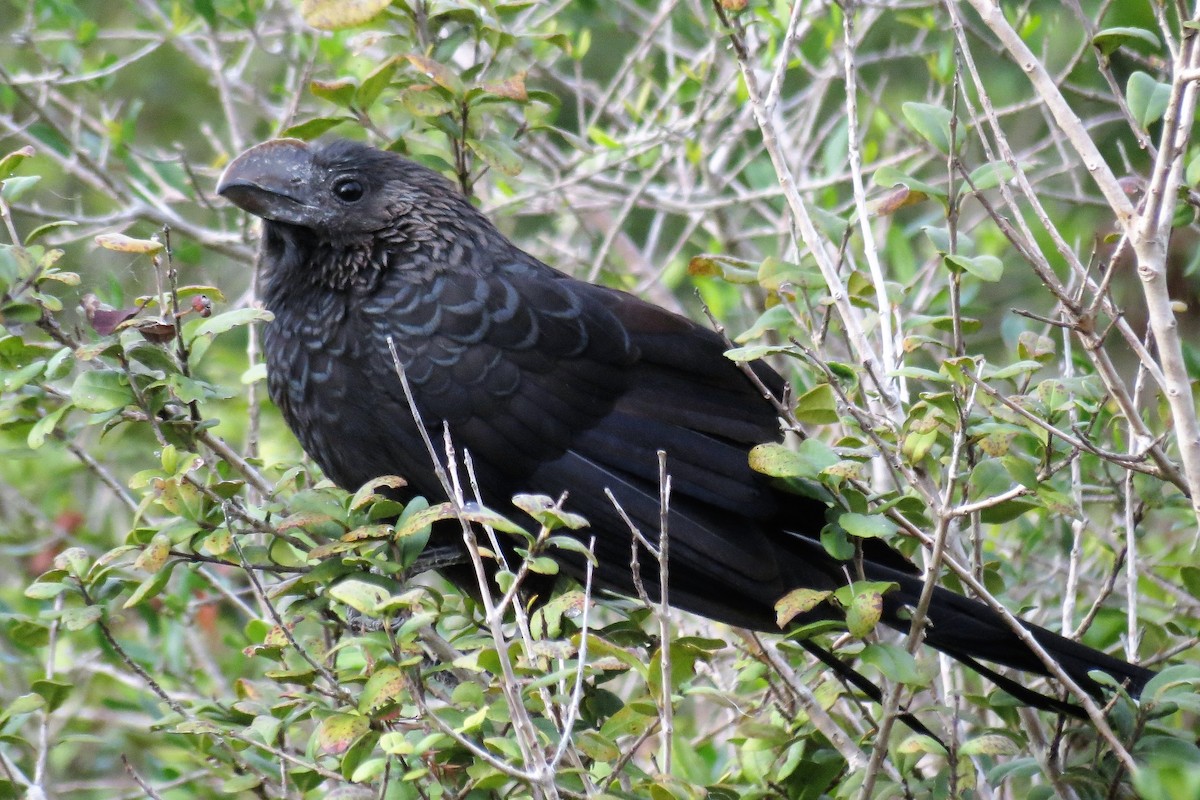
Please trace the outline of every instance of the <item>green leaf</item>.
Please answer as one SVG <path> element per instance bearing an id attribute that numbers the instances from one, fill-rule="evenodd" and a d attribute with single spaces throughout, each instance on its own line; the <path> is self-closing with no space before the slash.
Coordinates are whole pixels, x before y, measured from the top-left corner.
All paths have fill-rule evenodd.
<path id="1" fill-rule="evenodd" d="M 848 561 L 854 557 L 856 549 L 846 532 L 838 525 L 827 525 L 822 528 L 820 537 L 822 546 L 829 555 L 840 561 Z"/>
<path id="2" fill-rule="evenodd" d="M 937 429 L 928 431 L 914 431 L 906 435 L 902 443 L 902 453 L 910 463 L 916 463 L 922 460 L 927 456 L 938 441 L 939 434 Z"/>
<path id="3" fill-rule="evenodd" d="M 980 461 L 973 469 L 968 479 L 968 499 L 973 502 L 997 496 L 1013 487 L 1013 479 L 1000 460 L 994 459 L 986 459 Z"/>
<path id="4" fill-rule="evenodd" d="M 35 228 L 26 235 L 24 243 L 28 245 L 32 244 L 45 235 L 60 228 L 76 226 L 80 223 L 72 220 L 58 220 L 45 223 Z"/>
<path id="5" fill-rule="evenodd" d="M 1200 182 L 1200 153 L 1196 153 L 1191 157 L 1186 166 L 1184 179 L 1187 186 L 1196 187 Z"/>
<path id="6" fill-rule="evenodd" d="M 951 268 L 965 271 L 985 281 L 996 282 L 1003 277 L 1003 262 L 995 256 L 987 255 L 968 257 L 956 254 L 945 254 L 944 259 Z"/>
<path id="7" fill-rule="evenodd" d="M 952 117 L 951 111 L 943 107 L 925 103 L 907 102 L 902 105 L 902 112 L 914 130 L 923 138 L 944 154 L 949 154 L 952 149 L 956 151 L 960 148 L 965 140 L 965 132 L 962 124 L 957 125 L 953 149 L 950 140 L 950 124 Z"/>
<path id="8" fill-rule="evenodd" d="M 26 648 L 44 648 L 49 642 L 49 629 L 44 625 L 25 619 L 9 620 L 5 627 L 5 633 L 10 641 Z M 0 719 L 3 719 L 3 712 L 0 712 Z"/>
<path id="9" fill-rule="evenodd" d="M 367 110 L 378 98 L 381 93 L 390 83 L 398 67 L 398 57 L 392 57 L 379 66 L 364 79 L 354 98 L 354 104 L 360 109 Z"/>
<path id="10" fill-rule="evenodd" d="M 1200 599 L 1200 567 L 1187 565 L 1181 568 L 1181 578 L 1184 586 L 1190 595 L 1194 598 Z"/>
<path id="11" fill-rule="evenodd" d="M 1200 797 L 1200 769 L 1191 753 L 1174 752 L 1169 756 L 1157 752 L 1145 763 L 1139 764 L 1139 768 L 1133 776 L 1133 783 L 1137 790 L 1138 796 L 1144 800 L 1173 800 Z"/>
<path id="12" fill-rule="evenodd" d="M 46 703 L 45 698 L 38 694 L 30 692 L 19 696 L 13 699 L 8 705 L 4 712 L 5 717 L 13 715 L 27 714 L 44 707 Z"/>
<path id="13" fill-rule="evenodd" d="M 810 212 L 818 228 L 825 237 L 831 241 L 840 241 L 844 236 L 849 226 L 848 221 L 842 217 L 815 205 L 810 208 Z"/>
<path id="14" fill-rule="evenodd" d="M 27 267 L 32 266 L 32 260 L 24 249 L 10 245 L 0 244 L 0 293 L 27 273 Z"/>
<path id="15" fill-rule="evenodd" d="M 1128 79 L 1126 95 L 1127 103 L 1134 120 L 1145 129 L 1162 117 L 1168 107 L 1171 89 L 1169 84 L 1159 82 L 1147 73 L 1136 71 Z"/>
<path id="16" fill-rule="evenodd" d="M 52 712 L 61 706 L 74 688 L 73 684 L 66 682 L 47 679 L 38 679 L 31 684 L 30 688 L 45 700 L 48 712 Z"/>
<path id="17" fill-rule="evenodd" d="M 46 361 L 44 373 L 46 380 L 57 380 L 66 376 L 71 370 L 74 365 L 74 353 L 72 349 L 68 347 L 64 347 Z"/>
<path id="18" fill-rule="evenodd" d="M 1054 514 L 1065 518 L 1076 519 L 1082 519 L 1078 505 L 1068 496 L 1046 485 L 1038 486 L 1036 494 L 1039 501 Z"/>
<path id="19" fill-rule="evenodd" d="M 0 323 L 15 324 L 30 324 L 38 322 L 42 316 L 42 307 L 34 303 L 12 302 L 0 308 Z"/>
<path id="20" fill-rule="evenodd" d="M 960 189 L 960 194 L 972 191 L 982 192 L 995 187 L 1014 178 L 1016 173 L 1008 163 L 1001 161 L 993 161 L 976 168 L 970 173 L 969 181 L 965 181 Z M 1032 165 L 1026 163 L 1026 168 Z"/>
<path id="21" fill-rule="evenodd" d="M 126 609 L 135 607 L 141 603 L 158 595 L 165 587 L 176 566 L 183 562 L 176 560 L 170 562 L 162 569 L 141 583 L 124 603 L 122 607 Z"/>
<path id="22" fill-rule="evenodd" d="M 610 135 L 604 130 L 598 126 L 590 126 L 587 131 L 588 138 L 605 148 L 611 150 L 618 150 L 622 147 L 621 143 Z"/>
<path id="23" fill-rule="evenodd" d="M 351 79 L 345 78 L 331 81 L 314 80 L 310 84 L 310 92 L 317 97 L 340 107 L 347 108 L 351 105 L 358 87 L 357 83 Z"/>
<path id="24" fill-rule="evenodd" d="M 950 240 L 948 231 L 944 227 L 928 225 L 923 225 L 921 230 L 925 235 L 938 253 L 945 254 L 950 252 Z M 957 237 L 957 252 L 972 252 L 975 248 L 974 241 L 960 230 Z"/>
<path id="25" fill-rule="evenodd" d="M 827 383 L 822 383 L 809 390 L 797 399 L 794 411 L 797 420 L 802 423 L 815 424 L 832 424 L 840 421 L 836 409 L 836 396 L 831 386 Z"/>
<path id="26" fill-rule="evenodd" d="M 80 631 L 92 626 L 101 618 L 103 610 L 100 606 L 94 605 L 81 606 L 83 607 L 70 608 L 63 611 L 60 618 L 64 626 L 70 631 Z"/>
<path id="27" fill-rule="evenodd" d="M 353 118 L 344 116 L 324 116 L 310 119 L 287 128 L 281 133 L 282 137 L 312 140 L 318 138 L 334 128 L 348 121 L 353 121 Z"/>
<path id="28" fill-rule="evenodd" d="M 875 643 L 864 647 L 859 656 L 862 662 L 873 666 L 889 680 L 912 685 L 922 685 L 925 681 L 915 659 L 905 648 L 896 645 Z"/>
<path id="29" fill-rule="evenodd" d="M 263 777 L 258 774 L 244 774 L 231 777 L 223 780 L 220 785 L 223 796 L 231 797 L 247 793 L 263 784 Z"/>
<path id="30" fill-rule="evenodd" d="M 1043 366 L 1039 362 L 1030 360 L 1024 360 L 1013 363 L 992 371 L 985 371 L 985 376 L 990 380 L 1004 380 L 1016 377 L 1023 377 L 1038 371 Z"/>
<path id="31" fill-rule="evenodd" d="M 97 413 L 121 409 L 134 402 L 134 397 L 124 373 L 116 370 L 88 370 L 77 376 L 70 392 L 71 399 L 75 406 L 85 411 Z"/>
<path id="32" fill-rule="evenodd" d="M 587 651 L 594 660 L 606 657 L 611 657 L 626 667 L 635 671 L 645 678 L 649 673 L 648 665 L 639 656 L 600 637 L 593 633 L 589 633 L 587 641 Z M 572 638 L 577 645 L 581 637 L 577 635 Z"/>
<path id="33" fill-rule="evenodd" d="M 756 361 L 771 355 L 784 354 L 795 354 L 794 347 L 783 345 L 748 345 L 748 346 L 733 348 L 725 352 L 725 357 L 734 362 L 741 363 Z"/>
<path id="34" fill-rule="evenodd" d="M 273 318 L 273 314 L 265 309 L 253 308 L 242 308 L 225 312 L 202 321 L 192 329 L 190 342 L 204 336 L 214 336 L 227 331 L 256 322 L 270 322 Z"/>
<path id="35" fill-rule="evenodd" d="M 505 174 L 511 176 L 519 174 L 523 170 L 524 162 L 509 143 L 496 138 L 481 140 L 469 138 L 466 141 L 467 146 L 485 163 Z"/>
<path id="36" fill-rule="evenodd" d="M 211 399 L 228 399 L 234 396 L 232 392 L 225 388 L 203 381 L 191 378 L 176 373 L 169 376 L 166 382 L 176 397 L 183 403 L 189 403 L 203 401 Z"/>
<path id="37" fill-rule="evenodd" d="M 498 531 L 520 535 L 527 533 L 523 527 L 499 513 L 475 503 L 466 503 L 461 512 L 461 518 L 468 521 L 488 526 Z"/>
<path id="38" fill-rule="evenodd" d="M 40 176 L 18 176 L 7 178 L 0 182 L 0 197 L 10 203 L 15 203 L 31 188 L 42 179 Z"/>
<path id="39" fill-rule="evenodd" d="M 1026 488 L 1032 490 L 1037 488 L 1038 480 L 1036 467 L 1030 462 L 1016 456 L 1011 455 L 1000 459 L 1005 468 L 1015 481 Z"/>
<path id="40" fill-rule="evenodd" d="M 36 153 L 33 147 L 27 145 L 9 153 L 0 158 L 0 180 L 6 179 L 17 169 L 21 162 L 28 158 L 34 157 Z"/>
<path id="41" fill-rule="evenodd" d="M 32 449 L 38 449 L 44 444 L 46 437 L 54 431 L 64 414 L 72 408 L 71 404 L 66 404 L 50 412 L 45 416 L 38 420 L 30 430 L 27 436 L 27 444 Z"/>
<path id="42" fill-rule="evenodd" d="M 785 284 L 793 288 L 812 289 L 824 288 L 824 283 L 818 271 L 770 256 L 763 260 L 758 269 L 757 280 L 760 286 L 769 291 L 779 291 Z M 792 316 L 787 306 L 780 304 L 767 309 L 754 325 L 734 339 L 740 343 L 752 340 L 769 330 L 777 330 L 792 322 Z"/>
<path id="43" fill-rule="evenodd" d="M 1037 506 L 1032 502 L 1025 499 L 1015 499 L 984 509 L 980 515 L 981 521 L 988 524 L 1001 524 L 1014 520 Z"/>
<path id="44" fill-rule="evenodd" d="M 881 538 L 886 539 L 892 536 L 896 530 L 895 525 L 884 517 L 879 515 L 870 515 L 848 512 L 841 515 L 838 519 L 838 523 L 851 535 L 861 538 Z"/>
<path id="45" fill-rule="evenodd" d="M 239 379 L 240 383 L 244 385 L 248 385 L 261 382 L 267 380 L 267 370 L 265 362 L 259 362 L 243 372 Z"/>
<path id="46" fill-rule="evenodd" d="M 527 559 L 528 568 L 533 572 L 545 575 L 554 575 L 558 574 L 559 568 L 557 562 L 548 557 L 542 556 Z"/>
<path id="47" fill-rule="evenodd" d="M 453 98 L 448 91 L 439 87 L 430 87 L 424 86 L 410 88 L 402 94 L 400 100 L 405 109 L 414 115 L 422 118 L 435 117 L 452 112 L 455 108 Z"/>
<path id="48" fill-rule="evenodd" d="M 1059 380 L 1051 378 L 1038 383 L 1036 389 L 1037 396 L 1045 405 L 1051 413 L 1065 411 L 1073 405 L 1073 397 L 1070 387 Z"/>
<path id="49" fill-rule="evenodd" d="M 563 527 L 574 530 L 580 529 L 588 526 L 588 522 L 583 516 L 558 509 L 554 500 L 548 496 L 542 495 L 518 494 L 512 498 L 513 505 L 524 511 L 532 517 L 540 524 L 551 530 L 555 530 Z"/>
<path id="50" fill-rule="evenodd" d="M 1092 40 L 1092 44 L 1105 56 L 1110 55 L 1121 47 L 1133 41 L 1138 41 L 1148 44 L 1157 51 L 1161 46 L 1158 37 L 1148 30 L 1136 27 L 1122 27 L 1107 28 L 1097 33 Z"/>
<path id="51" fill-rule="evenodd" d="M 598 563 L 596 558 L 585 543 L 569 536 L 558 535 L 548 537 L 545 542 L 546 549 L 552 548 L 577 553 L 585 557 L 595 565 Z"/>
<path id="52" fill-rule="evenodd" d="M 347 578 L 330 587 L 327 592 L 331 597 L 363 614 L 376 617 L 378 608 L 391 597 L 391 592 L 376 583 L 356 578 Z"/>
<path id="53" fill-rule="evenodd" d="M 57 581 L 45 581 L 40 580 L 25 588 L 23 593 L 26 598 L 37 600 L 45 600 L 52 599 L 68 589 L 67 584 Z"/>

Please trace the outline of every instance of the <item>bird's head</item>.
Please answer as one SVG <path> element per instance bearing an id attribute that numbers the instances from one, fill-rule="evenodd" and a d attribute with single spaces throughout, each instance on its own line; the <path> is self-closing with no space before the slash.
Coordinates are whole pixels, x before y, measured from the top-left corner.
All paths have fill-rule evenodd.
<path id="1" fill-rule="evenodd" d="M 309 143 L 294 139 L 275 139 L 254 146 L 230 162 L 219 181 L 217 192 L 244 210 L 265 220 L 264 262 L 270 275 L 301 277 L 325 286 L 344 287 L 395 267 L 416 279 L 450 263 L 469 264 L 473 253 L 481 252 L 500 235 L 463 195 L 439 174 L 396 154 L 342 139 Z"/>
<path id="2" fill-rule="evenodd" d="M 229 164 L 218 182 L 217 192 L 244 210 L 267 221 L 305 228 L 324 241 L 345 242 L 394 228 L 397 222 L 416 209 L 436 205 L 458 205 L 463 199 L 441 176 L 396 154 L 344 139 L 313 143 L 287 138 L 270 140 L 248 149 Z"/>

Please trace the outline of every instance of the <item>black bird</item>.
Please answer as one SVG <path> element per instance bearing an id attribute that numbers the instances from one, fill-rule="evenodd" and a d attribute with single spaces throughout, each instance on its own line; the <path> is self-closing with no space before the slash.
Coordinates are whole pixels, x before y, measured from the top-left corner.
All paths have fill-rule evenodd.
<path id="1" fill-rule="evenodd" d="M 747 464 L 752 445 L 782 438 L 775 407 L 743 372 L 724 356 L 725 340 L 701 325 L 626 293 L 573 279 L 517 248 L 441 176 L 396 154 L 342 140 L 313 144 L 282 138 L 253 147 L 229 164 L 217 188 L 221 195 L 265 221 L 262 256 L 266 306 L 275 316 L 263 333 L 270 395 L 305 449 L 335 483 L 352 490 L 381 474 L 397 474 L 432 501 L 446 499 L 399 382 L 388 340 L 393 342 L 423 420 L 436 443 L 446 425 L 459 450 L 470 451 L 485 504 L 502 511 L 519 491 L 569 496 L 568 509 L 585 515 L 596 538 L 596 584 L 632 596 L 631 533 L 605 493 L 607 488 L 643 532 L 659 531 L 659 449 L 666 451 L 673 486 L 669 520 L 669 598 L 672 605 L 722 622 L 763 631 L 777 631 L 774 603 L 796 587 L 831 591 L 847 584 L 850 565 L 831 556 L 818 540 L 828 509 L 824 502 L 780 491 Z M 1049 670 L 998 615 L 982 603 L 938 587 L 933 596 L 925 641 L 988 676 L 1029 705 L 1077 713 L 1075 707 L 1032 691 L 978 663 L 982 660 L 1045 676 Z M 1087 672 L 1100 669 L 1137 693 L 1154 673 L 1027 623 L 1023 624 L 1070 677 L 1093 695 L 1101 689 Z M 907 609 L 917 603 L 923 582 L 913 563 L 875 538 L 860 542 L 864 578 L 897 584 L 884 595 L 883 622 L 907 631 Z M 809 651 L 873 696 L 879 695 L 863 678 L 810 641 Z M 767 390 L 780 395 L 785 381 L 765 364 L 752 369 Z M 799 617 L 796 624 L 834 617 L 838 611 L 825 604 Z M 658 570 L 646 568 L 640 576 L 651 597 L 657 594 Z M 582 562 L 563 558 L 563 569 L 579 576 Z"/>

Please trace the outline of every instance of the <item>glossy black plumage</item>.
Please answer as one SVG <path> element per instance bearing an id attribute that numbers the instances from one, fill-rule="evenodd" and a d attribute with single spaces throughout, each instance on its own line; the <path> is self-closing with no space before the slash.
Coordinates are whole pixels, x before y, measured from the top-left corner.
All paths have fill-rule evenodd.
<path id="1" fill-rule="evenodd" d="M 414 491 L 436 500 L 443 495 L 396 376 L 388 339 L 394 343 L 423 418 L 437 441 L 445 424 L 459 448 L 470 451 L 485 503 L 504 511 L 514 493 L 570 494 L 568 508 L 586 516 L 596 537 L 597 581 L 606 588 L 631 595 L 630 534 L 604 492 L 609 489 L 644 532 L 659 530 L 658 448 L 666 451 L 674 489 L 669 522 L 671 604 L 725 622 L 766 631 L 775 630 L 774 602 L 793 588 L 835 589 L 847 583 L 847 565 L 828 555 L 818 539 L 827 508 L 820 502 L 779 492 L 746 463 L 750 446 L 781 438 L 774 407 L 724 354 L 723 339 L 702 326 L 622 292 L 578 281 L 552 269 L 514 246 L 440 176 L 395 155 L 341 140 L 317 145 L 279 139 L 253 148 L 230 165 L 218 189 L 225 197 L 264 220 L 265 303 L 275 316 L 263 334 L 271 396 L 304 447 L 332 480 L 350 490 L 381 474 L 401 474 Z M 974 666 L 979 658 L 1040 674 L 1048 671 L 996 614 L 980 603 L 939 588 L 934 596 L 926 638 L 930 644 Z M 873 540 L 864 543 L 864 577 L 900 585 L 885 596 L 884 621 L 906 630 L 905 611 L 922 590 L 918 572 L 901 556 Z M 1099 668 L 1139 689 L 1153 673 L 1028 624 L 1071 677 L 1092 692 L 1100 691 L 1086 672 Z M 783 379 L 760 364 L 754 370 L 770 392 L 781 392 Z M 999 679 L 1005 687 L 1034 705 L 1059 706 Z M 646 567 L 641 574 L 648 591 L 656 592 L 657 570 Z M 799 621 L 837 613 L 823 606 Z"/>

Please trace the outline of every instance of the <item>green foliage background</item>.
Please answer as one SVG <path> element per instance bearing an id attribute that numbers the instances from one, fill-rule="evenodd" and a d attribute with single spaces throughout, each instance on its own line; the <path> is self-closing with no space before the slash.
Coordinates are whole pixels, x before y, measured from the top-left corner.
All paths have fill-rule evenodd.
<path id="1" fill-rule="evenodd" d="M 1200 797 L 1197 522 L 1184 493 L 1171 414 L 1138 351 L 1153 351 L 1133 262 L 1113 235 L 1114 215 L 1027 80 L 965 4 L 883 2 L 861 7 L 777 2 L 259 2 L 255 0 L 0 3 L 0 324 L 0 797 L 1123 797 Z M 800 446 L 757 449 L 757 468 L 836 502 L 823 534 L 831 551 L 852 552 L 851 536 L 880 536 L 921 559 L 920 533 L 944 534 L 949 555 L 1010 609 L 1102 648 L 1170 670 L 1138 704 L 1118 696 L 1109 712 L 1111 739 L 1085 724 L 1022 712 L 984 681 L 873 625 L 878 586 L 848 588 L 849 628 L 762 638 L 625 600 L 594 605 L 574 586 L 540 610 L 482 604 L 412 570 L 433 519 L 455 519 L 454 509 L 415 501 L 403 509 L 368 488 L 351 496 L 321 481 L 264 397 L 253 271 L 257 225 L 212 192 L 222 167 L 243 148 L 272 136 L 352 135 L 401 152 L 451 176 L 522 246 L 567 273 L 620 286 L 699 318 L 708 309 L 734 338 L 734 359 L 769 357 L 794 383 L 786 424 L 810 436 Z M 1013 29 L 1050 71 L 1131 196 L 1140 191 L 1162 131 L 1180 12 L 1155 3 L 1002 3 Z M 846 302 L 872 343 L 894 346 L 894 370 L 862 363 L 837 298 L 795 230 L 789 179 L 836 258 Z M 1197 159 L 1189 158 L 1168 270 L 1182 328 L 1194 332 Z M 895 699 L 886 709 L 859 700 L 804 656 L 793 637 L 812 634 L 834 641 Z M 527 536 L 528 567 L 511 566 L 505 587 L 543 571 L 575 519 L 528 497 L 547 525 L 541 536 L 507 530 L 506 509 L 471 512 L 502 535 Z M 893 724 L 902 699 L 949 747 Z M 745 68 L 774 103 L 768 120 L 758 119 Z M 1044 205 L 1044 223 L 1014 179 L 1019 171 Z M 146 307 L 114 330 L 114 315 Z"/>

